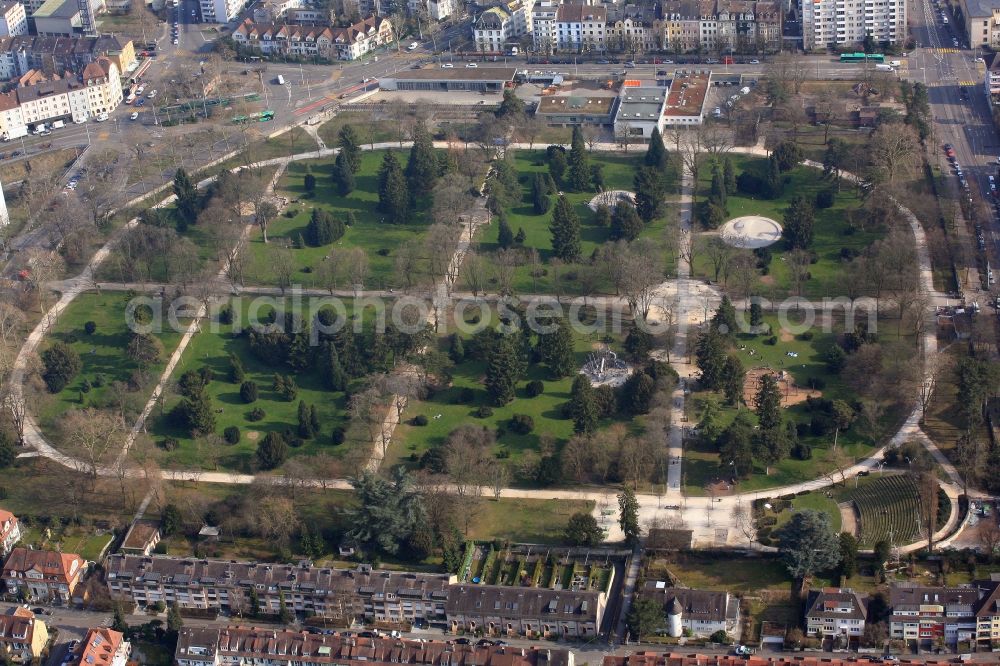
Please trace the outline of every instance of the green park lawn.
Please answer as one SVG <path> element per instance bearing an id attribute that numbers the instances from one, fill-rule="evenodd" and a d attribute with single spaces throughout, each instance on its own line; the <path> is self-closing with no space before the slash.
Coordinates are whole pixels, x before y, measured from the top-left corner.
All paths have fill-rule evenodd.
<path id="1" fill-rule="evenodd" d="M 126 323 L 125 308 L 131 296 L 123 292 L 88 293 L 79 294 L 60 315 L 49 336 L 49 340 L 67 342 L 80 355 L 81 371 L 59 394 L 50 395 L 51 400 L 43 400 L 37 407 L 36 414 L 45 428 L 56 426 L 59 417 L 69 410 L 89 406 L 99 407 L 112 402 L 112 386 L 114 382 L 127 382 L 140 367 L 126 357 L 124 353 L 132 333 Z M 152 333 L 163 343 L 164 351 L 159 362 L 145 369 L 151 386 L 160 376 L 170 355 L 176 347 L 183 333 L 169 329 L 164 311 L 164 327 Z M 89 336 L 83 327 L 89 320 L 96 323 L 96 331 Z M 86 390 L 88 381 L 91 387 Z"/>
<path id="2" fill-rule="evenodd" d="M 403 462 L 415 468 L 418 459 L 428 449 L 444 444 L 449 433 L 461 425 L 470 423 L 504 431 L 498 439 L 494 454 L 515 462 L 526 452 L 539 453 L 544 439 L 558 446 L 573 435 L 572 420 L 562 418 L 561 409 L 569 400 L 574 376 L 553 380 L 547 368 L 540 364 L 529 364 L 526 372 L 519 383 L 515 399 L 504 407 L 494 407 L 484 386 L 486 362 L 477 360 L 467 360 L 454 366 L 452 385 L 425 400 L 410 401 L 404 415 L 404 423 L 396 428 L 386 461 Z M 586 335 L 574 332 L 577 362 L 582 367 L 589 355 L 602 341 L 597 334 Z M 535 426 L 533 432 L 523 435 L 512 432 L 506 423 L 516 414 L 526 414 L 532 417 Z M 544 383 L 544 393 L 533 398 L 528 397 L 524 386 L 535 379 Z M 458 404 L 462 389 L 473 389 L 474 400 L 465 404 Z M 474 414 L 482 404 L 493 407 L 493 414 L 485 419 Z M 429 420 L 426 426 L 411 425 L 411 418 L 422 414 Z M 612 344 L 612 348 L 621 353 L 620 345 Z M 606 426 L 612 422 L 608 420 L 601 425 Z"/>
<path id="3" fill-rule="evenodd" d="M 365 144 L 397 141 L 399 136 L 392 120 L 384 119 L 376 119 L 372 114 L 349 111 L 345 113 L 339 113 L 333 118 L 319 126 L 318 131 L 319 135 L 327 147 L 333 148 L 337 145 L 339 132 L 345 125 L 351 125 L 356 129 L 361 140 Z"/>
<path id="4" fill-rule="evenodd" d="M 326 453 L 339 458 L 352 446 L 347 442 L 338 447 L 331 444 L 334 427 L 347 425 L 347 403 L 344 393 L 327 391 L 316 368 L 294 375 L 289 367 L 274 367 L 262 362 L 251 352 L 247 337 L 233 337 L 233 325 L 214 324 L 216 332 L 207 321 L 189 344 L 171 379 L 175 381 L 186 371 L 210 367 L 216 378 L 206 387 L 216 413 L 216 433 L 221 434 L 227 426 L 238 426 L 242 432 L 238 444 L 214 443 L 203 438 L 195 440 L 184 430 L 170 424 L 169 412 L 181 399 L 176 393 L 168 391 L 158 410 L 152 414 L 150 433 L 158 444 L 168 437 L 176 438 L 180 446 L 174 450 L 162 452 L 163 462 L 169 466 L 197 469 L 228 469 L 248 472 L 254 467 L 257 442 L 270 431 L 281 432 L 288 428 L 296 429 L 298 404 L 300 400 L 317 408 L 321 431 L 315 438 L 306 440 L 301 446 L 290 448 L 290 456 Z M 239 392 L 240 386 L 229 381 L 229 353 L 237 355 L 242 361 L 246 371 L 246 380 L 257 382 L 259 399 L 251 405 L 243 403 Z M 291 401 L 284 400 L 271 389 L 275 372 L 293 375 L 298 387 L 297 397 Z M 267 417 L 257 422 L 248 421 L 247 414 L 255 407 L 263 408 Z M 239 300 L 245 318 L 250 299 Z"/>
<path id="5" fill-rule="evenodd" d="M 544 150 L 519 150 L 514 153 L 514 162 L 523 189 L 522 202 L 508 211 L 507 221 L 515 234 L 522 228 L 525 233 L 524 247 L 537 249 L 541 265 L 534 268 L 530 265 L 518 267 L 512 286 L 517 293 L 552 293 L 573 294 L 580 293 L 581 287 L 575 283 L 583 271 L 597 271 L 599 277 L 595 287 L 600 293 L 613 293 L 613 287 L 605 272 L 599 268 L 587 265 L 567 266 L 557 271 L 551 266 L 552 248 L 550 224 L 557 196 L 551 194 L 552 205 L 546 214 L 539 215 L 534 213 L 531 201 L 531 186 L 535 173 L 549 173 Z M 589 152 L 589 163 L 602 165 L 606 190 L 633 190 L 634 175 L 642 163 L 643 153 L 627 154 Z M 588 261 L 596 249 L 608 240 L 609 229 L 594 225 L 594 213 L 587 205 L 597 192 L 566 192 L 565 195 L 572 205 L 581 223 L 581 259 Z M 647 226 L 641 236 L 660 241 L 667 229 L 667 216 L 672 214 L 671 207 L 667 206 L 665 215 Z M 494 223 L 480 231 L 480 249 L 485 253 L 497 250 L 498 225 Z M 661 263 L 666 273 L 675 262 L 675 257 L 662 256 L 649 258 Z M 677 187 L 672 177 L 666 188 L 669 194 Z M 557 275 L 561 276 L 561 285 L 557 284 Z"/>
<path id="6" fill-rule="evenodd" d="M 837 376 L 829 373 L 822 356 L 836 339 L 836 332 L 824 332 L 818 324 L 811 329 L 812 337 L 807 340 L 801 335 L 794 336 L 778 334 L 777 317 L 767 316 L 765 320 L 779 336 L 776 345 L 764 345 L 765 335 L 739 334 L 736 352 L 747 371 L 760 367 L 788 371 L 795 379 L 796 390 L 804 394 L 809 379 L 820 379 L 826 384 L 819 393 L 825 398 L 852 401 L 856 398 Z M 751 478 L 738 482 L 738 492 L 754 491 L 809 480 L 827 473 L 834 468 L 826 459 L 833 437 L 807 435 L 800 440 L 813 448 L 812 458 L 804 461 L 788 458 L 770 467 L 768 475 L 762 467 L 756 468 Z M 720 458 L 714 447 L 692 438 L 685 445 L 683 474 L 686 494 L 704 494 L 706 485 L 718 478 L 727 478 L 731 475 L 720 467 Z M 838 436 L 838 449 L 854 458 L 864 457 L 872 451 L 873 446 L 852 428 Z M 736 408 L 724 406 L 722 397 L 708 392 L 696 392 L 689 404 L 695 406 L 688 415 L 691 422 L 696 424 L 700 417 L 699 403 L 713 394 L 721 406 L 723 425 L 735 418 Z M 808 423 L 811 418 L 803 401 L 785 409 L 785 417 L 796 423 Z M 896 414 L 887 414 L 884 418 L 888 421 L 896 418 Z M 790 357 L 787 353 L 795 353 L 797 357 Z"/>
<path id="7" fill-rule="evenodd" d="M 809 268 L 811 278 L 804 283 L 802 296 L 809 299 L 835 296 L 844 292 L 839 285 L 845 265 L 841 257 L 841 248 L 847 248 L 860 252 L 885 235 L 882 230 L 869 228 L 865 231 L 851 231 L 846 212 L 861 205 L 854 188 L 845 183 L 835 197 L 834 205 L 827 209 L 817 210 L 812 249 L 819 260 Z M 805 166 L 799 166 L 786 174 L 788 181 L 780 198 L 773 200 L 754 198 L 738 193 L 727 196 L 728 219 L 749 215 L 759 215 L 772 218 L 782 225 L 785 211 L 796 196 L 803 195 L 813 202 L 817 193 L 833 186 L 831 181 L 823 179 L 823 171 Z M 789 270 L 784 261 L 785 245 L 780 242 L 770 247 L 773 253 L 769 274 L 760 278 L 755 292 L 770 298 L 779 298 L 794 294 Z M 758 157 L 733 154 L 732 158 L 737 174 L 749 169 L 762 173 L 766 168 L 766 159 Z M 696 276 L 714 279 L 714 268 L 708 256 L 703 252 L 695 255 L 694 272 Z M 711 165 L 704 165 L 699 174 L 699 191 L 695 201 L 702 201 L 708 194 L 711 184 Z"/>
<path id="8" fill-rule="evenodd" d="M 264 244 L 257 229 L 252 233 L 250 247 L 252 257 L 250 275 L 259 283 L 275 283 L 269 246 L 285 242 L 291 246 L 296 270 L 291 282 L 307 286 L 317 286 L 317 269 L 333 248 L 361 247 L 367 254 L 369 262 L 368 288 L 381 289 L 396 286 L 394 278 L 394 257 L 397 249 L 409 244 L 419 244 L 429 224 L 424 214 L 429 204 L 429 197 L 418 199 L 414 219 L 406 225 L 394 225 L 380 222 L 382 217 L 377 210 L 377 176 L 385 150 L 362 151 L 362 165 L 356 176 L 356 189 L 346 197 L 338 195 L 329 176 L 334 158 L 292 162 L 277 184 L 276 194 L 288 197 L 292 201 L 283 213 L 268 225 L 269 244 Z M 345 235 L 334 244 L 320 247 L 299 247 L 298 242 L 304 235 L 313 208 L 326 209 L 339 219 L 345 219 L 347 211 L 353 211 L 358 224 L 348 228 Z M 304 178 L 308 167 L 317 178 L 315 198 L 305 198 Z M 395 151 L 400 162 L 405 166 L 409 151 Z M 285 214 L 294 211 L 292 218 Z"/>

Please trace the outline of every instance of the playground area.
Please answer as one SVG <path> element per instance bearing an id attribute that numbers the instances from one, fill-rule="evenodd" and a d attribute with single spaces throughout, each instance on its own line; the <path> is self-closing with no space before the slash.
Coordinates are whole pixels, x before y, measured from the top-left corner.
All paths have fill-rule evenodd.
<path id="1" fill-rule="evenodd" d="M 781 391 L 781 406 L 786 408 L 803 402 L 810 397 L 817 398 L 822 395 L 821 391 L 810 389 L 797 385 L 791 373 L 785 370 L 775 371 L 768 367 L 756 367 L 747 371 L 743 388 L 743 399 L 746 405 L 752 408 L 756 408 L 756 398 L 763 376 L 771 374 L 776 375 L 778 385 Z"/>

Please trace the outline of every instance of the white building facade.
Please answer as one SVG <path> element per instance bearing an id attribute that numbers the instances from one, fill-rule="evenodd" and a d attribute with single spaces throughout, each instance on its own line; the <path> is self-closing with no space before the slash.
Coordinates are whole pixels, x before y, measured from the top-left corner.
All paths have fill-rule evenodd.
<path id="1" fill-rule="evenodd" d="M 838 45 L 861 44 L 867 36 L 879 42 L 894 44 L 905 42 L 907 13 L 905 0 L 802 0 L 802 22 L 803 42 L 805 50 L 822 49 Z"/>
<path id="2" fill-rule="evenodd" d="M 28 30 L 27 16 L 24 5 L 18 1 L 8 0 L 0 4 L 0 37 L 16 36 L 27 34 Z"/>

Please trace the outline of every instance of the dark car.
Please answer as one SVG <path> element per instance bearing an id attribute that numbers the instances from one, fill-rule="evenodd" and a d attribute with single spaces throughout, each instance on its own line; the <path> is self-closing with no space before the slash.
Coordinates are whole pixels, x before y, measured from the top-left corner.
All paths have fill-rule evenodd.
<path id="1" fill-rule="evenodd" d="M 454 640 L 454 643 L 460 645 L 467 645 L 471 644 L 471 640 L 467 638 L 461 637 L 463 638 L 458 638 Z"/>
<path id="2" fill-rule="evenodd" d="M 662 69 L 657 71 L 656 75 L 662 77 L 664 77 L 668 75 L 667 71 Z"/>

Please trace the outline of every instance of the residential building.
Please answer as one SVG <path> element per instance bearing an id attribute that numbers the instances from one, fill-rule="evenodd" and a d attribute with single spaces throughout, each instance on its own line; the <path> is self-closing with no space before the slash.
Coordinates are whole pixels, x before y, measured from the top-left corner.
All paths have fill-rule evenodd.
<path id="1" fill-rule="evenodd" d="M 755 53 L 763 51 L 776 51 L 780 49 L 782 37 L 782 14 L 780 4 L 770 0 L 666 0 L 659 9 L 661 16 L 658 22 L 653 22 L 654 40 L 664 44 L 663 48 L 678 53 L 701 50 L 722 54 L 733 53 Z"/>
<path id="2" fill-rule="evenodd" d="M 603 6 L 574 3 L 568 3 L 557 6 L 554 29 L 556 41 L 556 48 L 560 51 L 582 53 L 601 53 L 607 49 L 606 37 L 607 17 L 607 8 Z"/>
<path id="3" fill-rule="evenodd" d="M 620 92 L 614 123 L 615 137 L 633 137 L 637 139 L 648 139 L 656 128 L 663 132 L 665 119 L 664 112 L 669 92 L 665 87 L 645 85 L 640 81 L 626 80 Z"/>
<path id="4" fill-rule="evenodd" d="M 13 109 L 0 113 L 0 133 L 7 133 L 12 127 L 20 124 L 26 126 L 58 120 L 68 120 L 79 123 L 103 113 L 110 113 L 122 102 L 123 94 L 118 68 L 109 58 L 101 58 L 87 65 L 79 77 L 69 74 L 65 77 L 46 77 L 36 70 L 30 71 L 20 78 L 18 87 L 14 92 L 17 104 L 15 114 Z M 1 109 L 10 102 L 0 102 Z"/>
<path id="5" fill-rule="evenodd" d="M 1000 3 L 995 0 L 960 0 L 961 16 L 965 23 L 963 29 L 966 34 L 970 47 L 986 47 L 993 48 L 1000 47 Z"/>
<path id="6" fill-rule="evenodd" d="M 330 23 L 330 10 L 318 9 L 304 7 L 300 8 L 289 9 L 286 14 L 286 22 L 292 24 L 303 25 L 326 24 Z"/>
<path id="7" fill-rule="evenodd" d="M 86 570 L 86 563 L 79 555 L 45 550 L 31 550 L 19 546 L 12 551 L 4 564 L 1 578 L 5 593 L 34 601 L 57 603 L 64 604 L 69 602 L 75 589 Z"/>
<path id="8" fill-rule="evenodd" d="M 4 559 L 21 537 L 20 526 L 18 519 L 13 514 L 6 510 L 0 509 L 0 560 Z M 2 198 L 2 191 L 0 191 L 0 198 Z M 6 206 L 4 205 L 4 212 L 6 212 Z"/>
<path id="9" fill-rule="evenodd" d="M 463 584 L 451 586 L 447 594 L 446 612 L 449 632 L 480 633 L 493 636 L 520 636 L 544 638 L 561 638 L 594 637 L 599 632 L 607 601 L 604 591 L 582 591 Z"/>
<path id="10" fill-rule="evenodd" d="M 245 0 L 200 0 L 201 21 L 208 23 L 227 23 L 235 19 L 244 8 L 246 3 Z"/>
<path id="11" fill-rule="evenodd" d="M 990 579 L 981 581 L 974 581 L 973 584 L 979 589 L 981 596 L 975 610 L 976 624 L 976 639 L 978 643 L 992 645 L 1000 643 L 1000 577 L 992 573 Z"/>
<path id="12" fill-rule="evenodd" d="M 985 70 L 984 82 L 987 95 L 990 100 L 995 103 L 1000 101 L 1000 53 L 994 53 L 990 58 L 987 66 Z"/>
<path id="13" fill-rule="evenodd" d="M 664 48 L 661 8 L 659 4 L 643 2 L 637 4 L 611 5 L 608 9 L 606 32 L 606 43 L 609 50 L 628 54 L 632 56 L 645 52 Z"/>
<path id="14" fill-rule="evenodd" d="M 104 627 L 90 629 L 86 637 L 77 647 L 70 662 L 64 662 L 65 666 L 127 666 L 131 652 L 131 645 L 129 641 L 124 640 L 124 635 L 120 632 Z"/>
<path id="15" fill-rule="evenodd" d="M 384 666 L 403 664 L 420 666 L 574 666 L 574 654 L 568 650 L 500 647 L 480 647 L 473 645 L 454 645 L 442 641 L 352 637 L 336 635 L 319 635 L 293 631 L 242 627 L 213 628 L 207 627 L 185 627 L 180 630 L 174 657 L 178 666 L 209 666 L 247 664 L 262 666 L 315 666 L 330 664 L 349 666 Z"/>
<path id="16" fill-rule="evenodd" d="M 7 610 L 4 614 L 0 615 L 0 653 L 6 653 L 13 661 L 28 664 L 40 658 L 49 640 L 47 628 L 44 621 L 27 608 L 20 606 L 15 606 Z"/>
<path id="17" fill-rule="evenodd" d="M 364 564 L 352 570 L 315 567 L 306 561 L 296 566 L 243 562 L 116 554 L 109 557 L 106 567 L 107 582 L 112 599 L 130 602 L 141 608 L 161 601 L 168 605 L 176 602 L 181 608 L 212 609 L 238 615 L 248 613 L 252 594 L 256 595 L 261 611 L 277 615 L 283 598 L 287 608 L 299 612 L 348 622 L 362 618 L 370 622 L 412 622 L 417 619 L 444 626 L 447 590 L 454 577 L 440 574 L 417 574 L 373 570 Z"/>
<path id="18" fill-rule="evenodd" d="M 158 521 L 142 520 L 136 520 L 130 527 L 123 541 L 120 549 L 122 553 L 133 555 L 149 555 L 162 538 Z"/>
<path id="19" fill-rule="evenodd" d="M 27 34 L 28 30 L 27 15 L 24 4 L 15 0 L 6 0 L 0 3 L 0 37 L 9 37 Z"/>
<path id="20" fill-rule="evenodd" d="M 275 23 L 286 17 L 290 11 L 303 8 L 303 0 L 266 0 L 253 5 L 252 15 L 254 23 Z M 315 10 L 310 10 L 320 14 L 325 14 L 322 21 L 329 22 L 329 12 L 319 12 Z"/>
<path id="21" fill-rule="evenodd" d="M 868 37 L 878 42 L 897 44 L 905 41 L 907 13 L 906 0 L 814 0 L 801 2 L 803 43 L 805 50 L 824 49 L 841 45 L 859 45 Z"/>
<path id="22" fill-rule="evenodd" d="M 652 598 L 663 608 L 665 621 L 664 628 L 666 635 L 676 638 L 686 633 L 698 637 L 708 637 L 720 630 L 731 636 L 738 635 L 740 620 L 740 600 L 726 592 L 670 587 L 665 581 L 647 581 L 641 594 L 645 598 Z"/>
<path id="23" fill-rule="evenodd" d="M 936 645 L 940 642 L 951 645 L 972 639 L 976 632 L 975 610 L 980 599 L 980 591 L 972 587 L 945 588 L 903 585 L 893 585 L 890 590 L 889 599 L 891 614 L 889 621 L 889 638 L 926 643 Z"/>
<path id="24" fill-rule="evenodd" d="M 309 26 L 297 25 L 255 24 L 247 18 L 232 34 L 233 40 L 243 48 L 266 55 L 283 55 L 314 56 L 327 59 L 354 60 L 375 49 L 390 43 L 395 39 L 391 23 L 388 19 L 376 16 L 371 17 L 345 28 L 322 25 Z"/>
<path id="25" fill-rule="evenodd" d="M 533 6 L 531 15 L 533 46 L 535 50 L 545 55 L 553 53 L 557 47 L 556 24 L 556 17 L 559 5 L 559 0 L 538 0 Z"/>
<path id="26" fill-rule="evenodd" d="M 112 35 L 102 35 L 98 37 L 47 37 L 22 35 L 15 37 L 0 37 L 0 79 L 9 79 L 22 76 L 32 69 L 52 73 L 70 72 L 81 73 L 87 65 L 103 57 L 112 61 L 117 67 L 119 73 L 125 72 L 137 61 L 132 41 L 123 41 Z"/>
<path id="27" fill-rule="evenodd" d="M 605 656 L 601 666 L 873 666 L 884 662 L 880 657 L 862 655 L 841 657 L 818 654 L 779 654 L 771 653 L 754 655 L 749 657 L 729 654 L 702 654 L 691 651 L 668 653 L 639 650 L 630 654 Z M 921 655 L 911 659 L 905 655 L 891 660 L 897 666 L 953 666 L 954 661 L 944 656 L 937 658 Z"/>
<path id="28" fill-rule="evenodd" d="M 512 21 L 510 15 L 503 9 L 499 7 L 493 7 L 480 14 L 473 26 L 473 36 L 476 50 L 480 52 L 502 52 L 506 43 L 510 36 Z"/>
<path id="29" fill-rule="evenodd" d="M 807 599 L 806 624 L 806 635 L 813 637 L 840 637 L 845 638 L 860 637 L 863 633 L 866 615 L 866 608 L 859 596 L 848 588 L 825 588 L 818 591 L 812 591 Z"/>

